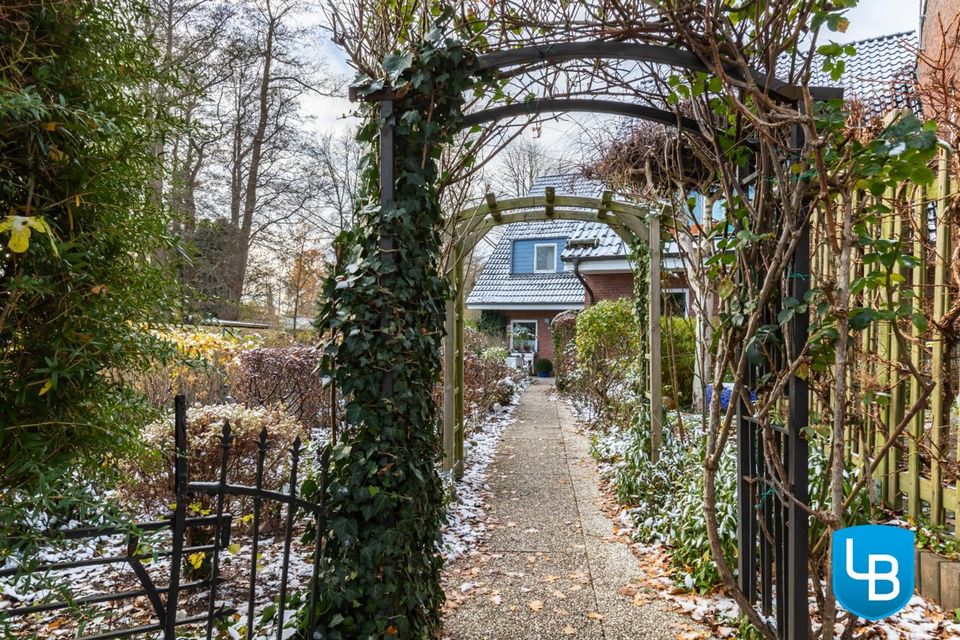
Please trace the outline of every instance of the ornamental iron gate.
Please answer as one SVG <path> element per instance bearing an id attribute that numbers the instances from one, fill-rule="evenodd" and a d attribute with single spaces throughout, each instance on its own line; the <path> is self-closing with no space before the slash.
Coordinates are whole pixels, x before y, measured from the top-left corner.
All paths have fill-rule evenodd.
<path id="1" fill-rule="evenodd" d="M 285 458 L 289 471 L 285 491 L 264 489 L 265 463 L 270 446 L 266 429 L 261 430 L 257 443 L 255 486 L 230 484 L 227 472 L 233 440 L 229 422 L 225 422 L 221 430 L 219 472 L 216 480 L 190 481 L 185 397 L 175 397 L 174 511 L 169 519 L 113 526 L 80 528 L 50 534 L 53 540 L 102 545 L 111 538 L 123 538 L 123 546 L 107 546 L 102 554 L 88 558 L 37 563 L 0 571 L 0 580 L 5 578 L 43 587 L 60 572 L 71 583 L 71 571 L 91 567 L 128 566 L 139 586 L 114 592 L 72 595 L 73 583 L 49 590 L 52 598 L 39 594 L 0 610 L 0 625 L 17 637 L 30 632 L 29 622 L 39 614 L 62 612 L 51 622 L 43 620 L 38 628 L 46 630 L 51 623 L 61 627 L 70 613 L 89 615 L 93 606 L 109 604 L 115 609 L 122 608 L 140 624 L 86 632 L 87 621 L 75 621 L 79 640 L 108 640 L 146 636 L 174 640 L 185 635 L 212 639 L 215 630 L 230 618 L 243 622 L 239 636 L 247 640 L 266 637 L 281 639 L 289 634 L 290 567 L 295 529 L 304 520 L 315 532 L 306 626 L 307 631 L 314 627 L 321 544 L 327 521 L 326 494 L 329 446 L 318 456 L 316 490 L 309 497 L 298 494 L 303 448 L 298 437 Z M 251 524 L 246 579 L 230 580 L 233 594 L 241 593 L 229 603 L 220 599 L 228 582 L 222 570 L 223 556 L 230 547 L 237 515 L 226 513 L 223 505 L 228 495 L 250 498 L 253 512 L 241 518 Z M 279 588 L 267 594 L 258 582 L 259 563 L 264 545 L 262 531 L 268 509 L 282 518 L 282 547 Z M 204 497 L 212 501 L 212 513 L 188 517 L 191 504 Z M 231 568 L 239 564 L 239 548 L 231 554 Z M 146 538 L 170 532 L 165 543 Z M 258 606 L 272 599 L 273 605 Z"/>

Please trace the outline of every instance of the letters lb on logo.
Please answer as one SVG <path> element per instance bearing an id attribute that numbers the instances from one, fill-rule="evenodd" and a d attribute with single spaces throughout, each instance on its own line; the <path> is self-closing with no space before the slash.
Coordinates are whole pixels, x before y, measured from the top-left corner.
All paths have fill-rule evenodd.
<path id="1" fill-rule="evenodd" d="M 897 613 L 908 603 L 914 592 L 915 564 L 914 548 L 915 536 L 913 531 L 893 526 L 875 525 L 848 527 L 832 534 L 832 578 L 834 592 L 839 602 L 846 610 L 867 620 L 875 621 Z"/>

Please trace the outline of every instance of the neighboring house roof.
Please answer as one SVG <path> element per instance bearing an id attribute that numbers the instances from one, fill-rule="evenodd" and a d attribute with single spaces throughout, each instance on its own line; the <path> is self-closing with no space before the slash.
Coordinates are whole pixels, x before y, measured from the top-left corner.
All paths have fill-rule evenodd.
<path id="1" fill-rule="evenodd" d="M 531 273 L 519 274 L 512 273 L 511 255 L 514 240 L 544 238 L 570 237 L 581 223 L 577 221 L 556 220 L 552 221 L 523 222 L 507 225 L 505 231 L 488 259 L 466 301 L 466 305 L 471 308 L 495 307 L 520 309 L 542 306 L 573 308 L 582 307 L 584 300 L 584 289 L 572 272 L 563 271 L 540 274 Z"/>
<path id="2" fill-rule="evenodd" d="M 919 102 L 913 89 L 917 65 L 918 36 L 914 30 L 849 43 L 856 47 L 856 56 L 843 57 L 845 69 L 839 81 L 834 81 L 828 72 L 822 69 L 823 57 L 818 55 L 812 60 L 811 86 L 842 86 L 845 90 L 845 100 L 859 100 L 864 106 L 868 117 L 883 116 L 892 109 L 907 108 L 919 113 Z M 785 60 L 778 65 L 778 76 L 786 80 L 790 73 L 789 62 Z"/>
<path id="3" fill-rule="evenodd" d="M 554 187 L 556 195 L 598 198 L 602 196 L 604 188 L 600 181 L 588 179 L 577 172 L 567 174 L 543 175 L 535 179 L 529 191 L 529 196 L 542 196 L 547 187 Z"/>

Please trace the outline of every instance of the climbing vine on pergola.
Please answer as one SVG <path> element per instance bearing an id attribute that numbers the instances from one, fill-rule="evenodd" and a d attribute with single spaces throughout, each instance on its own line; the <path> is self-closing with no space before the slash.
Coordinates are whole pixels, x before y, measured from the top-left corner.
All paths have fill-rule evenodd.
<path id="1" fill-rule="evenodd" d="M 326 283 L 321 325 L 335 337 L 325 348 L 325 368 L 343 396 L 345 428 L 334 455 L 329 497 L 332 513 L 323 549 L 317 613 L 324 638 L 432 638 L 438 633 L 443 596 L 439 582 L 441 560 L 437 551 L 443 514 L 443 490 L 437 467 L 442 458 L 439 413 L 431 397 L 441 370 L 441 342 L 445 326 L 454 347 L 447 349 L 448 365 L 462 355 L 456 310 L 463 292 L 458 266 L 484 226 L 520 219 L 549 219 L 561 204 L 537 199 L 509 214 L 487 204 L 449 223 L 439 203 L 439 154 L 458 132 L 499 120 L 551 112 L 589 111 L 641 118 L 700 135 L 704 122 L 651 106 L 610 100 L 563 97 L 512 101 L 480 112 L 464 114 L 465 96 L 487 91 L 504 96 L 508 83 L 498 71 L 523 64 L 552 65 L 572 60 L 631 60 L 709 74 L 713 70 L 692 52 L 661 45 L 613 41 L 568 42 L 475 55 L 449 34 L 449 10 L 429 35 L 405 53 L 389 55 L 382 64 L 387 76 L 353 86 L 368 120 L 358 137 L 369 145 L 363 177 L 366 200 L 356 227 L 337 237 L 338 268 Z M 802 432 L 806 426 L 807 382 L 794 377 L 789 387 L 790 421 L 783 438 L 781 453 L 794 499 L 783 503 L 780 524 L 791 554 L 778 565 L 778 631 L 783 638 L 807 638 L 807 514 L 803 505 L 807 489 L 807 454 Z M 569 213 L 627 228 L 630 239 L 649 244 L 649 281 L 659 283 L 659 229 L 657 215 L 643 222 L 638 209 L 603 199 L 584 203 Z M 744 421 L 740 460 L 742 478 L 761 473 L 763 452 L 757 448 L 758 431 Z M 758 518 L 741 483 L 741 557 L 754 560 Z M 747 616 L 759 627 L 766 624 L 754 608 L 756 564 L 740 563 L 743 592 L 734 594 Z M 772 99 L 794 106 L 801 95 L 799 89 L 758 72 L 750 72 L 750 81 L 765 87 Z M 659 425 L 659 376 L 654 369 L 648 379 L 652 423 Z M 798 350 L 806 339 L 806 318 L 799 314 L 791 323 L 790 339 Z M 445 277 L 441 257 L 444 240 L 453 241 L 453 288 Z M 797 244 L 792 273 L 807 274 L 806 235 Z M 457 423 L 456 376 L 447 383 L 455 401 L 447 405 L 448 428 Z M 809 280 L 804 276 L 790 281 L 790 295 L 803 300 Z M 458 465 L 454 430 L 447 430 L 447 465 Z M 747 146 L 746 161 L 735 169 L 748 184 L 754 165 Z M 651 320 L 659 315 L 658 295 L 647 299 Z"/>

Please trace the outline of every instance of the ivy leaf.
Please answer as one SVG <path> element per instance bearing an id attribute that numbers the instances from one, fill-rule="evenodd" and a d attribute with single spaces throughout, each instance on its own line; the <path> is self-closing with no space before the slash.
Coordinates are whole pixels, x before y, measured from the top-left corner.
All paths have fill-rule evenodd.
<path id="1" fill-rule="evenodd" d="M 413 60 L 413 53 L 409 52 L 404 54 L 391 54 L 385 57 L 383 65 L 385 71 L 392 82 L 396 81 L 402 73 L 411 67 Z"/>

